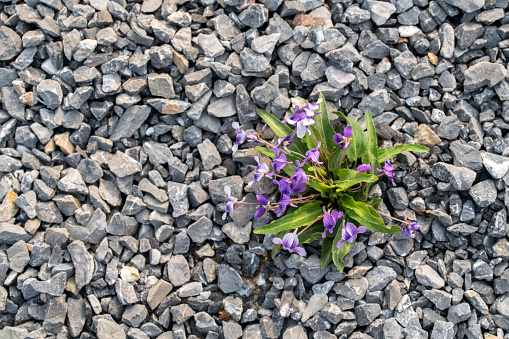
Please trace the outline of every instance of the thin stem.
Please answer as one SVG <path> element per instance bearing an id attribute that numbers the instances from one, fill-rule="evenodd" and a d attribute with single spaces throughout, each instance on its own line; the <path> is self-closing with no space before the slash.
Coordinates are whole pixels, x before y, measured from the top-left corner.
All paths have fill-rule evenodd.
<path id="1" fill-rule="evenodd" d="M 378 210 L 377 211 L 378 213 L 391 219 L 398 221 L 402 223 L 407 223 L 408 221 L 409 220 L 405 221 L 397 218 L 395 218 L 390 215 L 384 213 Z"/>
<path id="2" fill-rule="evenodd" d="M 293 154 L 300 156 L 300 157 L 305 159 L 305 156 L 299 153 L 288 149 L 287 151 L 290 153 L 287 153 L 288 155 Z"/>
<path id="3" fill-rule="evenodd" d="M 316 128 L 316 130 L 317 130 L 322 142 L 322 149 L 324 145 L 326 147 L 324 148 L 327 154 L 328 157 L 330 154 L 330 153 L 326 144 L 325 140 L 321 134 L 320 130 L 318 129 L 320 128 Z"/>
<path id="4" fill-rule="evenodd" d="M 343 162 L 346 151 L 346 149 L 342 149 L 340 157 L 339 165 L 339 169 L 341 169 L 342 162 Z"/>
<path id="5" fill-rule="evenodd" d="M 318 173 L 319 175 L 320 173 L 320 176 L 324 182 L 330 183 L 329 182 L 326 178 L 323 177 L 323 176 L 320 172 L 319 170 Z M 313 165 L 313 169 L 315 174 L 315 177 L 319 176 L 317 175 L 317 171 L 315 165 Z"/>
<path id="6" fill-rule="evenodd" d="M 298 237 L 301 234 L 307 229 L 319 220 L 323 218 L 323 215 L 321 215 L 318 217 L 312 222 L 297 234 Z"/>

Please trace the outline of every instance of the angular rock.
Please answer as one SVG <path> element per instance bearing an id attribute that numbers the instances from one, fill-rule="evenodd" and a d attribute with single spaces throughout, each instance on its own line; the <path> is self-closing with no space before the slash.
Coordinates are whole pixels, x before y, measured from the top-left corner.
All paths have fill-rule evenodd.
<path id="1" fill-rule="evenodd" d="M 244 282 L 240 275 L 234 270 L 230 267 L 226 265 L 220 265 L 218 269 L 218 286 L 220 290 L 224 293 L 231 293 L 239 291 L 242 287 Z"/>
<path id="2" fill-rule="evenodd" d="M 481 155 L 484 166 L 494 179 L 499 179 L 503 178 L 509 169 L 509 157 L 508 157 L 482 151 Z"/>
<path id="3" fill-rule="evenodd" d="M 464 75 L 465 79 L 463 84 L 465 91 L 470 92 L 485 86 L 493 87 L 503 80 L 507 75 L 507 70 L 502 64 L 486 62 L 480 62 L 468 68 Z"/>
<path id="4" fill-rule="evenodd" d="M 138 172 L 142 170 L 141 164 L 137 161 L 124 153 L 118 150 L 108 161 L 108 165 L 111 171 L 120 178 L 124 178 Z"/>
<path id="5" fill-rule="evenodd" d="M 445 282 L 439 274 L 428 265 L 421 265 L 415 270 L 415 274 L 418 282 L 426 286 L 438 289 L 445 287 Z"/>
<path id="6" fill-rule="evenodd" d="M 75 274 L 75 279 L 78 290 L 79 290 L 86 285 L 91 282 L 94 272 L 94 266 L 95 268 L 93 257 L 89 253 L 82 241 L 77 240 L 69 244 L 67 248 L 71 257 L 74 266 Z"/>
<path id="7" fill-rule="evenodd" d="M 131 137 L 140 127 L 143 123 L 148 117 L 151 111 L 150 106 L 144 105 L 140 106 L 137 105 L 128 107 L 124 113 L 119 120 L 113 132 L 109 138 L 114 142 L 118 141 L 123 138 Z"/>
<path id="8" fill-rule="evenodd" d="M 487 207 L 493 203 L 494 203 L 497 197 L 497 190 L 493 181 L 491 180 L 486 180 L 481 182 L 480 182 L 472 187 L 469 192 L 475 203 L 480 207 Z"/>
<path id="9" fill-rule="evenodd" d="M 176 287 L 181 286 L 185 284 L 189 281 L 191 276 L 189 266 L 184 256 L 180 255 L 176 255 L 171 257 L 167 264 L 167 270 L 169 273 L 168 277 L 171 284 Z"/>
<path id="10" fill-rule="evenodd" d="M 9 263 L 10 269 L 16 272 L 21 273 L 23 272 L 25 267 L 27 266 L 30 261 L 30 255 L 27 246 L 24 241 L 20 240 L 8 248 L 6 252 Z"/>
<path id="11" fill-rule="evenodd" d="M 41 98 L 45 104 L 48 109 L 55 109 L 59 107 L 62 101 L 63 97 L 63 93 L 60 85 L 57 81 L 53 80 L 44 80 L 37 85 L 37 93 Z"/>
<path id="12" fill-rule="evenodd" d="M 11 60 L 17 56 L 22 50 L 22 42 L 20 36 L 14 31 L 8 27 L 3 24 L 0 28 L 0 41 L 2 48 L 0 52 L 0 61 L 7 61 Z"/>

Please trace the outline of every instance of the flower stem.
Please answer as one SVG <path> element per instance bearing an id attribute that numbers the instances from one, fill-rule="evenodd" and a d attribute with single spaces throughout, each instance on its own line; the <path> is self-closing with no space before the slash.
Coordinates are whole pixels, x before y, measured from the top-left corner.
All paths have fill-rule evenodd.
<path id="1" fill-rule="evenodd" d="M 312 222 L 297 234 L 298 237 L 301 234 L 307 229 L 319 220 L 323 218 L 323 215 L 321 215 L 318 217 Z"/>
<path id="2" fill-rule="evenodd" d="M 410 222 L 408 220 L 406 221 L 393 217 L 390 215 L 384 213 L 378 210 L 377 211 L 378 213 L 389 218 L 402 223 L 406 223 Z"/>
<path id="3" fill-rule="evenodd" d="M 327 154 L 325 155 L 330 156 L 330 153 L 326 144 L 325 140 L 321 134 L 320 130 L 317 126 L 316 130 L 317 130 L 319 135 L 322 142 L 322 147 L 326 152 Z"/>

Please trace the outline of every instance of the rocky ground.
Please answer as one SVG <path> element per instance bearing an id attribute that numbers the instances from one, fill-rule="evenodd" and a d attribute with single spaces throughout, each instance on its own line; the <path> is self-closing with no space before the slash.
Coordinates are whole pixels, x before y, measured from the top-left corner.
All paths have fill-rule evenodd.
<path id="1" fill-rule="evenodd" d="M 506 58 L 509 54 L 508 0 L 326 0 L 262 0 L 242 9 L 243 0 L 145 0 L 39 0 L 11 1 L 0 1 L 0 123 L 0 338 L 159 338 L 252 338 L 317 339 L 340 338 L 509 338 L 509 245 L 506 206 L 509 202 L 509 84 Z M 332 265 L 320 271 L 318 243 L 306 245 L 307 258 L 281 253 L 270 260 L 271 238 L 252 234 L 252 230 L 271 221 L 273 216 L 252 220 L 254 209 L 245 205 L 236 209 L 227 221 L 221 220 L 226 196 L 222 188 L 228 183 L 236 197 L 254 201 L 254 194 L 274 194 L 274 185 L 262 181 L 250 189 L 255 153 L 249 144 L 232 154 L 233 122 L 238 120 L 246 131 L 263 127 L 254 110 L 259 106 L 282 118 L 290 105 L 316 99 L 322 91 L 331 110 L 338 109 L 361 121 L 364 110 L 371 110 L 383 147 L 414 141 L 432 147 L 428 154 L 403 153 L 395 159 L 397 188 L 381 181 L 370 193 L 387 199 L 382 208 L 400 217 L 405 214 L 423 226 L 414 239 L 380 234 L 362 234 L 346 259 L 346 271 L 340 274 Z"/>

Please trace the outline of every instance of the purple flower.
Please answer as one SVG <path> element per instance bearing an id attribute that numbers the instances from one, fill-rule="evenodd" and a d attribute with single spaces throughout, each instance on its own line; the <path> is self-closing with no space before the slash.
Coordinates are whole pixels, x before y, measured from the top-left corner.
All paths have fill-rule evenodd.
<path id="1" fill-rule="evenodd" d="M 384 168 L 381 170 L 377 168 L 377 170 L 378 172 L 386 174 L 390 181 L 392 182 L 393 186 L 396 186 L 396 184 L 393 179 L 394 175 L 393 171 L 394 169 L 391 165 L 389 158 L 386 158 L 386 162 L 384 164 Z"/>
<path id="2" fill-rule="evenodd" d="M 233 122 L 232 125 L 233 128 L 237 131 L 236 142 L 234 146 L 232 147 L 232 151 L 235 152 L 238 150 L 238 146 L 246 141 L 247 136 L 245 132 L 241 129 L 240 130 L 240 126 L 238 122 Z"/>
<path id="3" fill-rule="evenodd" d="M 371 165 L 369 164 L 362 164 L 360 165 L 356 168 L 356 170 L 357 172 L 362 173 L 367 172 L 371 170 Z"/>
<path id="4" fill-rule="evenodd" d="M 309 116 L 308 116 L 306 112 L 296 112 L 292 117 L 287 120 L 288 123 L 292 125 L 297 127 L 296 130 L 297 137 L 300 138 L 304 137 L 307 131 L 311 136 L 311 130 L 309 126 L 313 125 L 316 122 Z"/>
<path id="5" fill-rule="evenodd" d="M 229 212 L 233 211 L 233 208 L 235 204 L 238 200 L 237 198 L 231 196 L 231 189 L 229 186 L 225 186 L 224 189 L 224 191 L 227 195 L 227 201 L 225 207 L 225 212 L 222 216 L 222 219 L 225 220 Z"/>
<path id="6" fill-rule="evenodd" d="M 294 131 L 290 135 L 278 139 L 278 144 L 275 148 L 279 150 L 281 147 L 287 151 L 289 152 L 288 147 L 291 145 L 296 143 L 296 141 L 291 141 L 295 135 L 297 133 Z"/>
<path id="7" fill-rule="evenodd" d="M 292 203 L 291 204 L 290 197 L 290 196 L 283 194 L 282 193 L 280 200 L 280 201 L 278 204 L 279 208 L 279 212 L 277 215 L 277 217 L 281 217 L 281 216 L 284 212 L 285 211 L 287 206 L 289 205 L 293 207 L 298 207 Z"/>
<path id="8" fill-rule="evenodd" d="M 319 141 L 317 147 L 307 151 L 305 155 L 307 155 L 306 156 L 302 164 L 299 165 L 299 167 L 302 167 L 306 162 L 310 160 L 314 163 L 319 165 L 323 164 L 323 162 L 319 162 L 320 152 L 318 151 L 318 147 L 319 149 L 321 145 L 321 141 L 320 143 Z"/>
<path id="9" fill-rule="evenodd" d="M 309 179 L 304 171 L 299 166 L 294 172 L 290 179 L 291 181 L 300 183 L 308 181 Z"/>
<path id="10" fill-rule="evenodd" d="M 319 110 L 319 104 L 324 100 L 321 98 L 319 98 L 316 103 L 308 103 L 308 105 L 302 108 L 305 110 L 312 110 L 314 114 L 319 114 L 322 112 L 315 112 L 318 108 Z"/>
<path id="11" fill-rule="evenodd" d="M 358 227 L 358 228 L 352 223 L 348 222 L 345 228 L 345 221 L 343 221 L 342 236 L 342 240 L 340 240 L 337 244 L 337 248 L 341 247 L 344 241 L 352 242 L 357 238 L 357 234 L 364 233 L 367 229 L 363 226 Z"/>
<path id="12" fill-rule="evenodd" d="M 254 158 L 258 165 L 257 165 L 254 176 L 252 181 L 247 184 L 251 187 L 255 181 L 259 181 L 265 176 L 272 178 L 274 172 L 269 173 L 269 169 L 267 165 L 264 163 L 260 163 L 259 159 L 256 155 Z"/>
<path id="13" fill-rule="evenodd" d="M 256 195 L 258 202 L 261 205 L 256 212 L 254 216 L 254 218 L 258 218 L 264 215 L 266 212 L 271 210 L 272 209 L 271 204 L 268 200 L 267 198 L 262 195 Z"/>
<path id="14" fill-rule="evenodd" d="M 291 184 L 290 182 L 290 187 L 292 195 L 294 194 L 298 194 L 300 198 L 301 197 L 300 193 L 304 192 L 306 189 L 306 183 L 304 183 L 292 182 Z"/>
<path id="15" fill-rule="evenodd" d="M 403 230 L 402 234 L 403 238 L 410 237 L 410 238 L 414 238 L 415 236 L 416 235 L 411 232 L 414 231 L 415 231 L 421 228 L 422 226 L 416 222 L 412 222 L 408 223 L 407 221 L 407 217 L 405 215 L 404 220 L 404 222 L 399 225 Z"/>
<path id="16" fill-rule="evenodd" d="M 322 239 L 326 237 L 327 230 L 328 231 L 332 234 L 335 226 L 338 220 L 343 216 L 343 212 L 340 211 L 340 212 L 333 210 L 330 214 L 325 210 L 325 206 L 323 206 L 323 210 L 324 214 L 323 221 L 325 228 L 326 228 L 322 235 Z"/>
<path id="17" fill-rule="evenodd" d="M 283 169 L 286 165 L 291 164 L 293 163 L 288 161 L 287 160 L 286 156 L 284 153 L 280 153 L 278 149 L 277 148 L 273 148 L 274 153 L 275 151 L 276 156 L 273 161 L 272 166 L 275 171 L 279 171 Z"/>
<path id="18" fill-rule="evenodd" d="M 291 253 L 295 252 L 301 256 L 305 256 L 306 252 L 304 248 L 300 247 L 298 247 L 299 241 L 297 234 L 297 230 L 296 229 L 294 233 L 289 233 L 284 236 L 283 239 L 278 238 L 274 238 L 272 241 L 276 244 L 282 245 L 284 250 L 286 250 L 290 252 Z"/>
<path id="19" fill-rule="evenodd" d="M 279 181 L 275 180 L 273 180 L 273 183 L 277 185 L 279 190 L 282 195 L 289 195 L 289 196 L 293 194 L 290 187 L 290 183 L 289 179 L 285 178 L 284 178 Z"/>
<path id="20" fill-rule="evenodd" d="M 350 144 L 350 140 L 353 133 L 353 127 L 351 126 L 347 126 L 343 131 L 343 136 L 341 133 L 337 133 L 332 136 L 334 140 L 337 145 L 341 145 L 341 149 L 346 149 L 348 148 Z"/>

